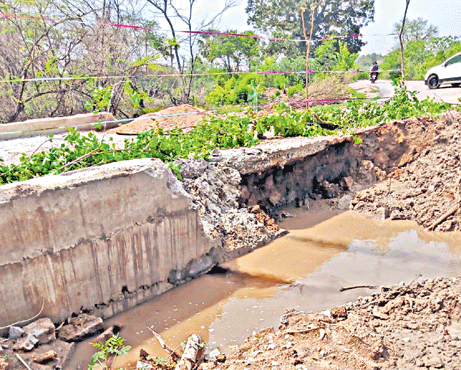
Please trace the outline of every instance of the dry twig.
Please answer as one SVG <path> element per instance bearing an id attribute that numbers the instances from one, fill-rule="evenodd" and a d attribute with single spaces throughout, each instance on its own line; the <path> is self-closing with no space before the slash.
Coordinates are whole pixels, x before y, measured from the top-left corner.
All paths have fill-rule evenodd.
<path id="1" fill-rule="evenodd" d="M 18 359 L 28 370 L 32 370 L 29 366 L 18 353 L 15 353 L 15 354 Z"/>
<path id="2" fill-rule="evenodd" d="M 181 357 L 172 349 L 168 346 L 158 333 L 157 333 L 152 329 L 149 327 L 147 327 L 154 335 L 159 342 L 162 347 L 165 351 L 167 351 L 174 361 L 179 360 Z"/>
<path id="3" fill-rule="evenodd" d="M 183 354 L 180 361 L 175 368 L 175 370 L 191 370 L 195 369 L 197 364 L 199 360 L 198 357 L 200 349 L 203 347 L 203 343 L 201 339 L 198 335 L 194 334 L 189 337 Z"/>
<path id="4" fill-rule="evenodd" d="M 90 152 L 66 164 L 60 168 L 59 169 L 58 171 L 60 171 L 83 160 L 91 156 L 101 148 L 101 146 L 98 146 L 100 147 L 94 149 Z"/>
<path id="5" fill-rule="evenodd" d="M 454 195 L 456 202 L 452 207 L 435 221 L 432 225 L 425 229 L 425 231 L 432 231 L 449 217 L 454 214 L 460 209 L 461 205 L 461 198 L 459 193 L 460 189 L 459 188 L 461 184 L 461 176 L 456 183 Z"/>
<path id="6" fill-rule="evenodd" d="M 298 334 L 307 333 L 313 331 L 323 329 L 319 327 L 315 327 L 313 328 L 308 328 L 296 330 L 286 330 L 285 333 L 290 334 Z"/>
<path id="7" fill-rule="evenodd" d="M 316 119 L 321 123 L 319 124 L 322 128 L 330 130 L 334 130 L 338 128 L 338 126 L 334 124 L 327 121 L 325 121 L 318 116 L 311 108 L 310 111 L 313 116 Z"/>
<path id="8" fill-rule="evenodd" d="M 341 292 L 349 290 L 365 288 L 366 289 L 376 289 L 377 287 L 378 286 L 366 285 L 358 285 L 360 286 L 343 287 L 338 290 Z"/>

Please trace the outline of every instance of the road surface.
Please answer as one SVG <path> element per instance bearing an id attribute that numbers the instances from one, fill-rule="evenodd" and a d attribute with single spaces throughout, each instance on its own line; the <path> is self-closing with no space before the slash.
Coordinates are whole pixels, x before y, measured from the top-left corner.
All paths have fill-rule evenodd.
<path id="1" fill-rule="evenodd" d="M 438 101 L 452 103 L 460 103 L 461 95 L 461 87 L 453 87 L 450 85 L 442 85 L 439 89 L 431 90 L 424 84 L 424 81 L 407 81 L 406 85 L 409 91 L 418 91 L 417 98 L 421 100 L 428 97 L 433 98 Z M 349 85 L 353 88 L 368 95 L 374 91 L 372 90 L 378 90 L 379 96 L 384 100 L 386 100 L 394 95 L 394 88 L 389 80 L 379 80 L 374 84 L 367 80 L 361 80 Z"/>

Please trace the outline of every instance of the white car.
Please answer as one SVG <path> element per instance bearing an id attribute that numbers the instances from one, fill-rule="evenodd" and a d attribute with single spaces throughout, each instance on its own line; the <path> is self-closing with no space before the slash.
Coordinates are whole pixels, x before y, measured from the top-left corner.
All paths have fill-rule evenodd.
<path id="1" fill-rule="evenodd" d="M 461 85 L 461 53 L 458 53 L 450 58 L 446 61 L 440 65 L 433 67 L 426 73 L 425 78 L 425 83 L 430 89 L 434 89 L 439 88 L 442 83 L 450 83 L 454 86 L 457 87 Z"/>

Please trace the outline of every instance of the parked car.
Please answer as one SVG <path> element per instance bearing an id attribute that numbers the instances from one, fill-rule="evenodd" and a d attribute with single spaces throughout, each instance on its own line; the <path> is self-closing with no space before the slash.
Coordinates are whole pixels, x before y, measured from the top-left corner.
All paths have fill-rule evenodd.
<path id="1" fill-rule="evenodd" d="M 446 83 L 450 83 L 454 86 L 457 87 L 461 85 L 461 53 L 458 53 L 447 60 L 443 63 L 437 66 L 433 67 L 426 73 L 425 78 L 425 83 L 430 89 L 434 89 L 439 88 L 441 84 Z"/>

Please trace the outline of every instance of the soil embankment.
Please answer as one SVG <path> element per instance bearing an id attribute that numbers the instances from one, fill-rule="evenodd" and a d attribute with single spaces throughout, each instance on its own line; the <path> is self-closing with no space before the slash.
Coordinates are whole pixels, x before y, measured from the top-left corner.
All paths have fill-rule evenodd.
<path id="1" fill-rule="evenodd" d="M 459 211 L 460 201 L 461 170 L 460 165 L 461 137 L 461 115 L 457 113 L 448 113 L 442 117 L 440 121 L 429 123 L 421 119 L 415 121 L 412 145 L 400 162 L 395 170 L 390 173 L 386 181 L 356 194 L 355 198 L 352 203 L 354 210 L 371 213 L 377 217 L 398 220 L 413 220 L 430 230 L 441 231 L 459 231 L 461 224 L 461 215 Z"/>

